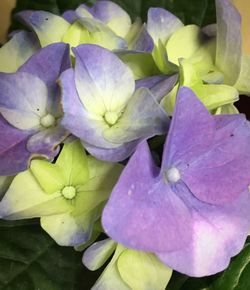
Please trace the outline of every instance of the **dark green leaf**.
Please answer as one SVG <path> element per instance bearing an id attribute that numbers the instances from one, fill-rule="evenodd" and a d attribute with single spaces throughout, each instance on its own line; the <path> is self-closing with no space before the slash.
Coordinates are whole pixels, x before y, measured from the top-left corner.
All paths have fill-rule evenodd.
<path id="1" fill-rule="evenodd" d="M 89 5 L 94 4 L 95 0 L 64 0 L 57 0 L 57 4 L 60 11 L 62 13 L 67 10 L 75 10 L 79 5 L 84 3 Z"/>
<path id="2" fill-rule="evenodd" d="M 90 289 L 100 273 L 91 273 L 91 279 L 88 279 L 89 275 L 89 271 L 84 268 L 81 262 L 82 253 L 78 253 L 69 247 L 60 247 L 42 230 L 36 220 L 29 220 L 31 221 L 11 222 L 0 221 L 0 290 L 75 290 Z"/>
<path id="3" fill-rule="evenodd" d="M 166 290 L 180 290 L 183 285 L 185 282 L 185 281 L 189 279 L 189 277 L 185 275 L 179 273 L 175 271 L 174 271 L 167 287 Z"/>
<path id="4" fill-rule="evenodd" d="M 18 0 L 17 3 L 16 7 L 14 11 L 29 10 L 44 10 L 49 11 L 56 14 L 59 14 L 59 9 L 57 4 L 57 0 L 35 0 L 37 1 L 31 0 Z"/>
<path id="5" fill-rule="evenodd" d="M 207 0 L 207 8 L 206 12 L 204 16 L 204 20 L 203 21 L 202 26 L 205 26 L 209 24 L 216 23 L 216 15 L 215 0 Z"/>
<path id="6" fill-rule="evenodd" d="M 185 24 L 189 24 L 206 25 L 215 22 L 215 1 L 213 0 L 163 0 L 112 0 L 119 5 L 128 12 L 133 19 L 139 16 L 145 21 L 147 20 L 147 12 L 150 7 L 162 7 L 170 11 L 181 19 Z M 23 10 L 28 9 L 45 10 L 57 14 L 63 13 L 65 10 L 77 8 L 81 3 L 85 3 L 90 5 L 95 3 L 96 0 L 36 0 L 38 1 L 30 0 L 18 0 L 16 10 L 15 8 L 14 13 Z M 14 27 L 16 29 L 16 23 Z"/>
<path id="7" fill-rule="evenodd" d="M 208 290 L 210 289 L 206 287 L 209 285 L 210 285 L 210 281 L 211 277 L 197 278 L 192 278 L 185 275 L 181 274 L 177 272 L 174 272 L 168 285 L 166 289 L 167 290 Z"/>
<path id="8" fill-rule="evenodd" d="M 40 0 L 35 0 L 37 1 L 31 0 L 18 0 L 17 3 L 16 7 L 14 11 L 15 12 L 23 10 L 44 10 L 49 11 L 56 14 L 60 14 L 67 10 L 73 9 L 73 10 L 77 8 L 80 4 L 84 3 L 88 4 L 92 4 L 96 1 L 90 0 Z"/>
<path id="9" fill-rule="evenodd" d="M 205 278 L 190 278 L 186 280 L 186 281 L 179 290 L 209 290 L 210 288 L 209 289 L 210 282 L 210 278 L 203 277 Z M 220 289 L 220 290 L 224 290 L 223 289 Z M 224 289 L 225 290 L 227 290 L 228 289 Z"/>
<path id="10" fill-rule="evenodd" d="M 215 23 L 215 0 L 189 0 L 191 1 L 183 0 L 140 0 L 136 1 L 130 0 L 112 0 L 125 9 L 129 13 L 133 19 L 137 16 L 140 16 L 146 22 L 148 9 L 151 7 L 160 7 L 164 8 L 168 10 L 177 16 L 186 24 L 196 24 L 200 26 L 206 24 Z"/>

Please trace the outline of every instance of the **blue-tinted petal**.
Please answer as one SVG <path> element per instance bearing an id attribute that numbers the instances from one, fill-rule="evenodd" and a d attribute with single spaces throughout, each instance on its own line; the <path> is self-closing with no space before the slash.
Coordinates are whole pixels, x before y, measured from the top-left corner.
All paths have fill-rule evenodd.
<path id="1" fill-rule="evenodd" d="M 217 37 L 216 60 L 216 64 L 220 70 L 224 73 L 225 77 L 225 83 L 230 85 L 234 85 L 237 80 L 240 73 L 241 63 L 241 45 L 242 41 L 241 36 L 241 17 L 239 13 L 229 0 L 216 0 L 217 26 Z"/>
<path id="2" fill-rule="evenodd" d="M 162 8 L 150 8 L 148 12 L 147 28 L 148 32 L 153 39 L 156 46 L 157 44 L 158 46 L 158 41 L 161 40 L 161 42 L 165 45 L 167 41 L 174 31 L 183 26 L 183 23 L 175 16 L 166 10 Z"/>
<path id="3" fill-rule="evenodd" d="M 142 142 L 123 171 L 119 180 L 114 188 L 110 198 L 104 210 L 102 218 L 102 222 L 105 232 L 113 239 L 124 245 L 138 250 L 153 251 L 165 251 L 178 249 L 189 243 L 191 234 L 190 223 L 191 216 L 182 200 L 174 193 L 169 185 L 159 178 L 159 170 L 155 165 L 152 159 L 150 151 L 146 142 Z"/>
<path id="4" fill-rule="evenodd" d="M 149 90 L 144 88 L 140 88 L 135 92 L 126 108 L 124 112 L 116 124 L 110 128 L 106 129 L 103 133 L 104 137 L 111 142 L 118 143 L 125 143 L 143 138 L 148 138 L 157 135 L 165 134 L 168 129 L 170 121 L 166 113 L 157 102 L 156 100 Z"/>
<path id="5" fill-rule="evenodd" d="M 45 11 L 34 11 L 28 10 L 26 11 L 22 11 L 17 14 L 17 17 L 36 33 L 38 37 L 42 47 L 44 47 L 52 43 L 61 42 L 64 35 L 70 26 L 70 23 L 69 23 L 61 17 Z"/>
<path id="6" fill-rule="evenodd" d="M 103 138 L 102 133 L 108 126 L 101 116 L 99 116 L 87 111 L 82 104 L 80 99 L 76 90 L 75 81 L 75 75 L 73 69 L 69 69 L 62 74 L 60 79 L 62 88 L 62 100 L 64 115 L 62 120 L 62 124 L 65 128 L 76 136 L 83 140 L 92 144 L 98 145 L 104 148 L 109 148 L 116 147 L 118 146 L 107 141 Z"/>
<path id="7" fill-rule="evenodd" d="M 66 43 L 57 43 L 49 45 L 42 49 L 31 57 L 28 61 L 19 68 L 19 71 L 29 73 L 39 77 L 48 86 L 52 87 L 56 86 L 56 82 L 62 72 L 67 69 L 71 66 L 70 60 L 69 47 Z"/>
<path id="8" fill-rule="evenodd" d="M 8 74 L 0 73 L 0 85 L 1 89 L 0 96 L 0 111 L 6 120 L 11 124 L 16 127 L 20 129 L 27 129 L 38 128 L 40 125 L 40 118 L 47 114 L 46 112 L 46 108 L 48 96 L 48 92 L 47 88 L 40 78 L 28 73 L 19 72 L 12 74 Z"/>
<path id="9" fill-rule="evenodd" d="M 78 15 L 82 15 L 85 16 L 84 10 L 85 10 L 90 13 L 93 17 L 94 18 L 99 20 L 104 23 L 111 29 L 119 36 L 124 38 L 127 34 L 129 31 L 131 27 L 131 20 L 129 16 L 126 11 L 125 11 L 119 6 L 117 4 L 110 1 L 98 1 L 90 8 L 85 5 L 81 5 L 77 10 Z"/>
<path id="10" fill-rule="evenodd" d="M 33 132 L 20 130 L 15 128 L 8 123 L 7 123 L 5 119 L 0 115 L 0 156 L 1 160 L 0 165 L 0 175 L 13 175 L 21 171 L 25 170 L 28 166 L 30 154 L 26 147 L 27 140 L 32 133 Z"/>
<path id="11" fill-rule="evenodd" d="M 78 93 L 81 100 L 87 110 L 102 116 L 108 111 L 119 113 L 125 106 L 133 93 L 135 85 L 132 73 L 128 67 L 113 54 L 109 51 L 96 45 L 81 45 L 74 49 L 76 57 L 76 67 L 75 80 Z"/>

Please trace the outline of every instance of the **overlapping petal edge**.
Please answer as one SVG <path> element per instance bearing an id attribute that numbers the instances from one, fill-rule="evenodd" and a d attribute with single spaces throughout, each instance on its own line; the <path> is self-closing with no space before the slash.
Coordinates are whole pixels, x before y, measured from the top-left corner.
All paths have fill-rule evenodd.
<path id="1" fill-rule="evenodd" d="M 0 175 L 12 175 L 28 168 L 30 159 L 36 156 L 43 156 L 50 159 L 58 154 L 58 144 L 70 134 L 61 126 L 60 121 L 62 114 L 60 103 L 59 89 L 56 82 L 61 72 L 70 67 L 69 48 L 67 44 L 61 43 L 56 43 L 48 46 L 42 49 L 35 54 L 14 73 L 0 73 L 0 80 L 1 89 L 0 98 L 0 110 L 1 116 L 0 120 L 1 124 L 0 153 L 1 158 Z"/>
<path id="2" fill-rule="evenodd" d="M 210 275 L 221 271 L 227 267 L 231 257 L 235 255 L 242 249 L 250 227 L 250 198 L 248 188 L 250 177 L 250 151 L 248 146 L 250 138 L 249 122 L 241 115 L 231 115 L 211 116 L 190 89 L 183 87 L 179 92 L 173 118 L 163 154 L 161 169 L 155 166 L 146 142 L 142 142 L 128 163 L 115 187 L 105 208 L 102 219 L 105 231 L 110 237 L 128 247 L 156 253 L 161 260 L 173 269 L 191 276 L 201 276 Z"/>
<path id="3" fill-rule="evenodd" d="M 76 65 L 75 72 L 71 69 L 64 72 L 61 76 L 60 81 L 62 88 L 62 100 L 64 112 L 62 123 L 68 130 L 81 139 L 82 142 L 88 151 L 97 158 L 110 161 L 120 161 L 126 159 L 134 150 L 137 144 L 143 139 L 159 134 L 164 134 L 167 130 L 169 124 L 169 120 L 166 114 L 152 94 L 147 88 L 140 88 L 135 91 L 135 83 L 132 72 L 113 54 L 105 49 L 95 45 L 81 45 L 73 50 L 76 57 Z"/>
<path id="4" fill-rule="evenodd" d="M 117 180 L 122 168 L 120 164 L 109 163 L 100 161 L 95 159 L 91 156 L 87 156 L 79 141 L 75 141 L 70 143 L 65 144 L 55 163 L 51 163 L 46 160 L 32 160 L 30 169 L 17 174 L 0 203 L 0 217 L 9 220 L 15 220 L 29 218 L 39 217 L 42 227 L 59 245 L 66 246 L 76 246 L 86 242 L 91 238 L 93 225 L 100 216 L 104 202 L 108 197 L 112 188 Z"/>

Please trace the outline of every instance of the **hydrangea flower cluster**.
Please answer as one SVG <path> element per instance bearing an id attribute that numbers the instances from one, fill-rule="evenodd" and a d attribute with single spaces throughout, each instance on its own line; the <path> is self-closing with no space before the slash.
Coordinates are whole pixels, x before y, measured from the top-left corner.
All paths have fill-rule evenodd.
<path id="1" fill-rule="evenodd" d="M 10 40 L 0 50 L 0 218 L 8 220 L 39 218 L 41 226 L 59 245 L 70 246 L 80 249 L 91 245 L 83 254 L 83 264 L 92 271 L 98 269 L 113 255 L 103 273 L 92 289 L 113 290 L 164 290 L 171 276 L 172 269 L 193 277 L 212 275 L 225 269 L 233 256 L 237 255 L 243 247 L 250 229 L 250 124 L 234 105 L 240 94 L 250 95 L 249 60 L 241 52 L 241 21 L 239 13 L 228 0 L 216 0 L 217 23 L 201 28 L 195 25 L 185 25 L 175 16 L 162 8 L 149 8 L 147 23 L 142 23 L 138 18 L 134 23 L 125 11 L 114 2 L 101 0 L 91 7 L 82 5 L 74 11 L 67 11 L 61 16 L 42 11 L 23 11 L 16 16 L 31 30 L 14 32 Z M 101 233 L 105 233 L 109 238 L 95 242 Z M 166 141 L 162 152 L 162 137 Z"/>

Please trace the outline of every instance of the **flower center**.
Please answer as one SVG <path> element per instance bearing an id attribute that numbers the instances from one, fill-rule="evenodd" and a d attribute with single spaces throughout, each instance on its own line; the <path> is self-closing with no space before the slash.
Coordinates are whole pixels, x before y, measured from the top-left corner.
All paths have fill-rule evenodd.
<path id="1" fill-rule="evenodd" d="M 107 111 L 104 116 L 105 121 L 111 126 L 115 124 L 117 121 L 119 117 L 119 115 L 115 112 Z"/>
<path id="2" fill-rule="evenodd" d="M 71 199 L 75 198 L 76 194 L 76 190 L 75 187 L 71 186 L 66 186 L 66 188 L 65 186 L 61 192 L 62 195 L 67 199 Z"/>
<path id="3" fill-rule="evenodd" d="M 40 123 L 43 127 L 48 128 L 54 125 L 55 125 L 56 120 L 54 116 L 50 114 L 48 114 L 46 115 L 40 119 Z"/>
<path id="4" fill-rule="evenodd" d="M 171 167 L 173 168 L 168 169 L 165 173 L 164 175 L 167 182 L 172 183 L 176 183 L 181 177 L 179 170 L 175 167 Z"/>

